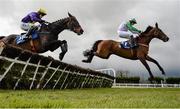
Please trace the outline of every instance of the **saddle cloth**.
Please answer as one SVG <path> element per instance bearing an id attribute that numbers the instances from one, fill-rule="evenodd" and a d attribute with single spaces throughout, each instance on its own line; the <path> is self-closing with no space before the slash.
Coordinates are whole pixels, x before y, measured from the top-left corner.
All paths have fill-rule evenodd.
<path id="1" fill-rule="evenodd" d="M 120 46 L 120 48 L 129 49 L 131 48 L 129 41 L 124 41 L 120 42 L 119 48 Z"/>
<path id="2" fill-rule="evenodd" d="M 25 34 L 21 35 L 18 35 L 16 38 L 16 44 L 21 44 L 27 41 L 28 40 L 25 40 L 24 36 L 25 38 Z M 31 35 L 32 40 L 38 39 L 39 37 L 38 32 L 37 31 L 33 31 Z"/>

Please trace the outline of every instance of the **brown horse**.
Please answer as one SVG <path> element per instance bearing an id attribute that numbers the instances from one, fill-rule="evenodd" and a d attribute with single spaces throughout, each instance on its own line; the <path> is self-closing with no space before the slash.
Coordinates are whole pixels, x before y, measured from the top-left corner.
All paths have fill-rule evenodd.
<path id="1" fill-rule="evenodd" d="M 63 41 L 59 40 L 58 41 L 58 36 L 63 30 L 67 29 L 76 33 L 79 35 L 83 34 L 83 30 L 80 25 L 76 18 L 69 13 L 68 12 L 69 17 L 62 19 L 59 20 L 51 23 L 43 23 L 40 30 L 38 32 L 39 38 L 35 40 L 33 40 L 31 39 L 24 43 L 20 44 L 16 44 L 16 38 L 18 35 L 13 34 L 6 37 L 5 36 L 1 36 L 0 38 L 0 42 L 4 42 L 2 43 L 7 44 L 14 46 L 19 47 L 23 49 L 28 50 L 35 53 L 43 53 L 49 50 L 52 51 L 56 50 L 57 48 L 61 47 L 62 52 L 59 55 L 59 59 L 62 60 L 64 56 L 67 51 L 67 43 L 64 39 Z"/>
<path id="2" fill-rule="evenodd" d="M 149 26 L 146 30 L 146 31 L 140 34 L 135 40 L 137 41 L 138 45 L 139 46 L 132 49 L 128 49 L 120 48 L 120 42 L 118 42 L 111 40 L 99 40 L 95 42 L 91 50 L 87 50 L 84 52 L 84 56 L 88 58 L 86 60 L 82 60 L 83 62 L 90 63 L 92 60 L 94 55 L 101 58 L 106 59 L 108 59 L 111 54 L 114 54 L 119 56 L 125 58 L 133 60 L 140 60 L 144 66 L 145 66 L 148 71 L 151 78 L 152 80 L 154 77 L 151 71 L 149 66 L 146 61 L 147 60 L 156 64 L 162 72 L 163 75 L 165 75 L 165 73 L 163 69 L 155 59 L 151 58 L 148 54 L 149 49 L 149 45 L 150 41 L 154 38 L 157 38 L 165 42 L 167 42 L 169 39 L 165 33 L 160 29 L 159 30 L 158 25 L 156 22 L 155 26 L 157 27 L 153 27 Z"/>

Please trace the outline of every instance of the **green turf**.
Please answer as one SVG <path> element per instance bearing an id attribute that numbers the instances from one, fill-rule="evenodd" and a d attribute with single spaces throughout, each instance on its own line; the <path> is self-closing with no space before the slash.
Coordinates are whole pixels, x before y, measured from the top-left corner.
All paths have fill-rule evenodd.
<path id="1" fill-rule="evenodd" d="M 24 108 L 22 107 L 35 108 L 41 108 L 39 107 L 47 108 L 51 107 L 58 108 L 99 108 L 99 107 L 104 108 L 132 108 L 130 107 L 137 108 L 180 108 L 180 89 L 176 88 L 157 88 L 159 89 L 147 88 L 145 89 L 141 88 L 135 89 L 137 88 L 128 88 L 130 89 L 124 88 L 115 89 L 111 88 L 101 89 L 92 89 L 70 90 L 36 90 L 26 91 L 18 90 L 20 91 L 6 90 L 0 90 L 0 106 L 1 108 L 6 107 L 6 108 L 11 107 L 19 107 Z"/>

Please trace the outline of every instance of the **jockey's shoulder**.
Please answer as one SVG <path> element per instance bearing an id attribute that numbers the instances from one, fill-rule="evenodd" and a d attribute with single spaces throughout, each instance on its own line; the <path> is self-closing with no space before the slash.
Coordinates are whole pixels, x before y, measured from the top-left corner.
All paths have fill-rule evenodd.
<path id="1" fill-rule="evenodd" d="M 128 21 L 126 21 L 127 26 L 128 25 L 130 25 L 132 24 Z"/>
<path id="2" fill-rule="evenodd" d="M 123 21 L 119 24 L 122 25 L 126 25 L 127 24 L 126 21 Z"/>
<path id="3" fill-rule="evenodd" d="M 126 21 L 122 21 L 121 24 L 126 24 L 127 22 Z"/>
<path id="4" fill-rule="evenodd" d="M 30 12 L 29 15 L 38 15 L 38 13 L 36 12 Z"/>

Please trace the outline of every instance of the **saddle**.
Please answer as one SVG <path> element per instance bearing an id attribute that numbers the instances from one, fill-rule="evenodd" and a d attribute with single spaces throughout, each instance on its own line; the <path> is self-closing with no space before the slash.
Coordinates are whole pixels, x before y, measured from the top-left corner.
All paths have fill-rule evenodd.
<path id="1" fill-rule="evenodd" d="M 138 46 L 139 45 L 133 46 L 132 47 L 129 40 L 126 41 L 124 41 L 120 42 L 119 47 L 121 48 L 128 49 L 132 49 Z"/>

